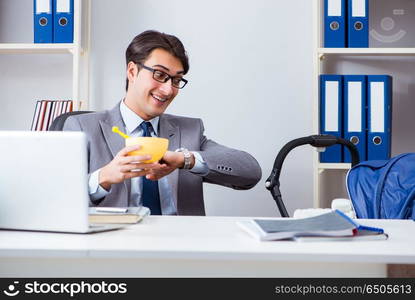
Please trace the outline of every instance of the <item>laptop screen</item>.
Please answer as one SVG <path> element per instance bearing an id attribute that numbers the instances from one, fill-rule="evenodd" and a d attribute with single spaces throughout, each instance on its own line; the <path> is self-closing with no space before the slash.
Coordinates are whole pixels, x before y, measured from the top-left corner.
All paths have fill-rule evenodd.
<path id="1" fill-rule="evenodd" d="M 88 208 L 89 200 L 87 182 L 87 146 L 85 134 L 81 132 L 60 132 L 8 131 L 0 131 L 0 228 L 7 229 L 18 229 L 75 232 L 85 232 L 88 227 Z"/>

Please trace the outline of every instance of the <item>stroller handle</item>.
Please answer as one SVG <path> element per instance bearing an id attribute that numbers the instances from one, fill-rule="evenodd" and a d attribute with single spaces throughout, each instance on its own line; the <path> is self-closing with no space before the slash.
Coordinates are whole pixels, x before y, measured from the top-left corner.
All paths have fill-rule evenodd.
<path id="1" fill-rule="evenodd" d="M 286 144 L 279 152 L 274 162 L 272 171 L 265 184 L 266 188 L 271 191 L 272 196 L 276 202 L 282 217 L 289 217 L 289 215 L 282 200 L 282 199 L 279 187 L 280 185 L 279 179 L 283 163 L 286 157 L 291 150 L 297 147 L 302 145 L 309 144 L 314 147 L 328 147 L 336 144 L 340 144 L 346 146 L 349 150 L 351 155 L 352 167 L 359 163 L 360 160 L 358 151 L 355 145 L 351 142 L 342 138 L 330 135 L 311 135 L 311 136 L 299 138 L 291 141 Z"/>

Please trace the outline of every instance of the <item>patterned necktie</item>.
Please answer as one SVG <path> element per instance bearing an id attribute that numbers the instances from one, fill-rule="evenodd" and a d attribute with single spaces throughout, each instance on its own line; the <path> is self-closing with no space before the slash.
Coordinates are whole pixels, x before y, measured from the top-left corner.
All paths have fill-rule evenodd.
<path id="1" fill-rule="evenodd" d="M 143 206 L 147 207 L 151 210 L 151 215 L 161 215 L 161 209 L 159 193 L 158 185 L 158 181 L 149 180 L 143 175 L 142 198 L 142 202 Z M 151 130 L 152 126 L 150 122 L 142 122 L 139 127 L 144 131 L 143 137 L 151 137 Z"/>

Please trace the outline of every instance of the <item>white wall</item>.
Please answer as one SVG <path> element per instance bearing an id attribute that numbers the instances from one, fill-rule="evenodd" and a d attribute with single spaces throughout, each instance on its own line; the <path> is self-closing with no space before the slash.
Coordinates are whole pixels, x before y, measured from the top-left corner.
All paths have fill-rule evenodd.
<path id="1" fill-rule="evenodd" d="M 180 0 L 173 1 L 163 0 L 92 0 L 91 61 L 91 110 L 112 108 L 123 96 L 125 91 L 125 50 L 132 38 L 144 30 L 153 29 L 176 35 L 181 39 L 187 49 L 190 59 L 190 71 L 186 77 L 190 82 L 168 109 L 168 113 L 198 117 L 204 120 L 207 136 L 217 142 L 249 152 L 257 158 L 263 170 L 263 177 L 256 187 L 248 191 L 236 191 L 219 186 L 205 185 L 205 197 L 208 215 L 233 215 L 278 216 L 277 208 L 270 194 L 264 187 L 264 183 L 269 174 L 277 153 L 286 142 L 312 133 L 312 13 L 310 0 L 277 1 L 273 0 L 212 0 L 208 1 Z M 2 114 L 1 127 L 24 129 L 30 126 L 31 115 L 34 107 L 33 100 L 63 96 L 70 92 L 70 59 L 44 56 L 18 56 L 5 55 L 0 58 L 1 70 L 7 70 L 8 75 L 0 74 L 0 84 L 1 94 L 11 108 L 21 107 L 24 112 L 15 122 L 10 114 Z M 281 188 L 288 211 L 312 206 L 312 148 L 304 147 L 295 150 L 288 156 L 282 171 Z M 16 6 L 29 7 L 28 17 L 23 20 L 13 20 L 13 29 L 22 41 L 32 42 L 30 11 L 32 0 L 0 0 L 1 9 L 6 1 L 19 2 Z M 0 30 L 0 42 L 9 41 L 15 35 Z M 0 9 L 0 27 L 9 14 Z"/>

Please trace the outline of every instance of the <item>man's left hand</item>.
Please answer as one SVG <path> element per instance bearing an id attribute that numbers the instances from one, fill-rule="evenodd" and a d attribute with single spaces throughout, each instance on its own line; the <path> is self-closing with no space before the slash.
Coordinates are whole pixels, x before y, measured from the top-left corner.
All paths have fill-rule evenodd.
<path id="1" fill-rule="evenodd" d="M 151 169 L 151 171 L 146 176 L 147 179 L 152 180 L 158 180 L 174 171 L 175 170 L 184 166 L 184 157 L 183 153 L 179 152 L 167 151 L 156 167 Z M 194 156 L 192 153 L 192 162 L 191 166 L 195 165 L 194 164 Z"/>

